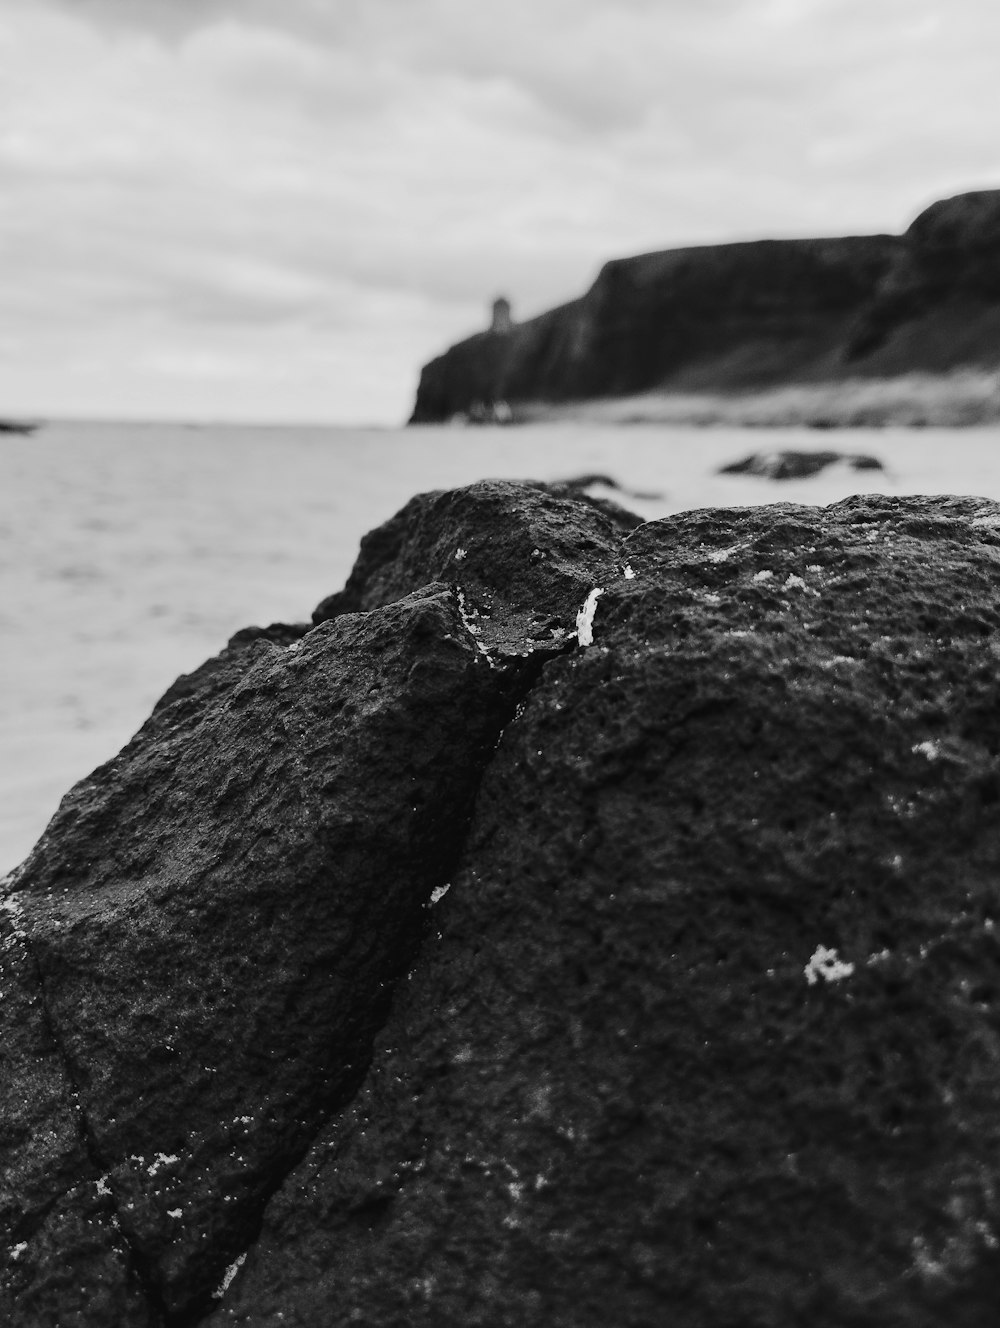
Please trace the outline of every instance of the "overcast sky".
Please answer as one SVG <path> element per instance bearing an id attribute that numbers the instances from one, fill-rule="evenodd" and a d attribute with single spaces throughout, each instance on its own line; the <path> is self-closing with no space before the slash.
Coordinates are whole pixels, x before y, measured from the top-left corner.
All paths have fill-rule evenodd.
<path id="1" fill-rule="evenodd" d="M 928 201 L 967 189 L 1000 186 L 1000 7 L 995 0 L 232 0 L 0 0 L 0 413 L 400 423 L 409 412 L 420 363 L 485 324 L 491 298 L 505 292 L 522 318 L 582 293 L 606 258 L 678 245 L 740 238 L 900 231 Z"/>

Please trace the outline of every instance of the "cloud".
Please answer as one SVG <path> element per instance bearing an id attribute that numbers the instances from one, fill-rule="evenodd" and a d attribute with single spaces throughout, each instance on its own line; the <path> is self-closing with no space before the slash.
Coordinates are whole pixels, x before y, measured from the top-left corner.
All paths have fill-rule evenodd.
<path id="1" fill-rule="evenodd" d="M 48 0 L 49 8 L 61 10 L 69 16 L 105 29 L 145 33 L 166 39 L 181 37 L 227 15 L 240 7 L 232 0 Z M 34 5 L 37 0 L 19 0 L 22 5 Z"/>
<path id="2" fill-rule="evenodd" d="M 0 182 L 6 195 L 0 237 L 7 260 L 0 324 L 0 393 L 42 411 L 47 399 L 115 399 L 186 400 L 281 413 L 289 403 L 337 418 L 367 382 L 378 417 L 402 416 L 419 362 L 482 323 L 487 300 L 504 290 L 523 316 L 579 294 L 607 257 L 677 244 L 741 237 L 897 229 L 936 194 L 1000 183 L 1000 156 L 992 134 L 1000 104 L 993 65 L 1000 15 L 986 0 L 881 0 L 617 0 L 507 0 L 503 6 L 446 0 L 6 0 L 0 15 Z"/>

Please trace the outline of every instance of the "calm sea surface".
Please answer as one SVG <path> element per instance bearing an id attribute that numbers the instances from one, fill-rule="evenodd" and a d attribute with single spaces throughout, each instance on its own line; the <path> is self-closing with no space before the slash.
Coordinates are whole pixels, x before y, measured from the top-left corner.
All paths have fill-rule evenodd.
<path id="1" fill-rule="evenodd" d="M 646 426 L 603 428 L 552 426 L 504 430 L 366 430 L 65 424 L 48 426 L 32 438 L 0 437 L 0 873 L 17 863 L 29 849 L 69 785 L 121 748 L 174 677 L 221 648 L 231 633 L 246 624 L 307 619 L 317 601 L 344 583 L 363 533 L 389 516 L 415 492 L 493 477 L 558 479 L 594 472 L 608 474 L 630 489 L 662 496 L 626 501 L 649 519 L 692 507 L 788 501 L 825 504 L 861 490 L 894 493 L 974 493 L 1000 499 L 1000 429 L 861 432 L 699 430 Z M 871 452 L 888 467 L 884 473 L 833 469 L 809 480 L 785 483 L 714 474 L 718 466 L 750 452 L 781 447 Z"/>

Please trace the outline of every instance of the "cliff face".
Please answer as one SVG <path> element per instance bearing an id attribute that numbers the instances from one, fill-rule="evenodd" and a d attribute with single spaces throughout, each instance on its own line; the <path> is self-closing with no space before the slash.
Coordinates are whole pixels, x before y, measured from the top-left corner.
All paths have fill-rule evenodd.
<path id="1" fill-rule="evenodd" d="M 995 1328 L 1000 1277 L 1000 832 L 999 505 L 976 498 L 853 498 L 825 509 L 795 506 L 691 512 L 648 524 L 554 488 L 483 484 L 417 498 L 366 540 L 349 582 L 304 624 L 240 633 L 220 656 L 176 684 L 124 752 L 71 790 L 37 848 L 0 894 L 0 1141 L 0 1321 L 14 1328 L 385 1326 L 775 1328 Z"/>
<path id="2" fill-rule="evenodd" d="M 423 369 L 411 423 L 441 422 L 479 402 L 570 401 L 651 391 L 725 391 L 863 375 L 894 375 L 916 370 L 943 371 L 966 365 L 997 365 L 1000 350 L 1000 191 L 986 191 L 936 203 L 919 216 L 904 235 L 817 240 L 764 241 L 668 251 L 608 262 L 584 297 L 502 333 L 484 332 L 459 343 Z"/>
<path id="3" fill-rule="evenodd" d="M 846 360 L 851 367 L 859 362 L 886 374 L 914 370 L 946 370 L 980 363 L 994 367 L 1000 362 L 1000 191 L 980 191 L 937 202 L 920 214 L 905 233 L 897 258 L 880 281 L 847 348 Z"/>

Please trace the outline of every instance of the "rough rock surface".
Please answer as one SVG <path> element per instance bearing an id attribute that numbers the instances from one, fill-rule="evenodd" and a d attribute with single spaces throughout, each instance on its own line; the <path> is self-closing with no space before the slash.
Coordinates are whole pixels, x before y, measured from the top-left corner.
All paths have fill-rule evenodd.
<path id="1" fill-rule="evenodd" d="M 483 332 L 462 341 L 423 367 L 411 423 L 432 423 L 470 412 L 477 403 L 560 402 L 659 391 L 698 392 L 740 391 L 792 383 L 997 366 L 1000 335 L 1000 189 L 960 195 L 928 207 L 903 235 L 750 242 L 667 251 L 608 262 L 584 297 L 501 332 Z"/>
<path id="2" fill-rule="evenodd" d="M 42 1000 L 37 970 L 22 927 L 23 912 L 16 900 L 6 900 L 0 913 L 0 1151 L 4 1163 L 0 1172 L 0 1278 L 0 1303 L 5 1323 L 83 1328 L 103 1322 L 127 1328 L 151 1328 L 158 1322 L 129 1250 L 115 1226 L 114 1206 L 89 1151 L 76 1093 Z"/>
<path id="3" fill-rule="evenodd" d="M 347 616 L 312 630 L 297 649 L 282 650 L 263 640 L 230 690 L 193 714 L 189 697 L 165 709 L 118 758 L 68 794 L 45 837 L 14 879 L 23 931 L 40 970 L 44 1003 L 67 1061 L 95 1160 L 112 1192 L 123 1231 L 168 1311 L 183 1311 L 209 1294 L 229 1260 L 246 1246 L 265 1197 L 327 1112 L 351 1095 L 364 1071 L 373 1031 L 384 1016 L 386 990 L 417 946 L 425 897 L 450 864 L 478 776 L 504 721 L 504 701 L 462 620 L 452 591 L 433 588 L 373 614 Z"/>
<path id="4" fill-rule="evenodd" d="M 17 1081 L 0 1120 L 16 1160 L 1 1209 L 10 1245 L 3 1306 L 11 1324 L 183 1325 L 203 1317 L 209 1283 L 228 1281 L 211 1325 L 556 1325 L 993 1328 L 1000 1295 L 1000 591 L 1000 506 L 980 499 L 852 499 L 827 509 L 790 506 L 692 513 L 636 527 L 593 504 L 523 486 L 487 485 L 421 498 L 369 539 L 345 592 L 289 647 L 239 640 L 202 676 L 213 695 L 193 719 L 197 682 L 161 710 L 120 757 L 71 794 L 8 897 L 3 989 Z M 586 590 L 599 588 L 588 648 L 566 631 Z M 92 1291 L 75 1299 L 59 1268 L 87 1269 Z M 531 603 L 559 619 L 563 632 L 538 631 Z"/>
<path id="5" fill-rule="evenodd" d="M 458 490 L 417 495 L 393 518 L 363 538 L 359 557 L 343 590 L 323 601 L 312 615 L 316 623 L 346 611 L 367 610 L 384 605 L 431 580 L 452 582 L 461 594 L 463 613 L 483 648 L 498 660 L 552 648 L 570 636 L 575 608 L 616 557 L 621 537 L 642 520 L 608 501 L 581 498 L 574 482 L 561 486 L 523 485 L 483 482 Z"/>
<path id="6" fill-rule="evenodd" d="M 602 1325 L 993 1325 L 1000 1286 L 1000 1054 L 998 908 L 1000 509 L 983 501 L 853 500 L 827 510 L 791 507 L 693 514 L 640 527 L 620 549 L 631 579 L 609 569 L 594 621 L 594 645 L 548 664 L 489 766 L 460 868 L 434 910 L 435 929 L 381 1036 L 372 1075 L 351 1109 L 332 1123 L 269 1207 L 262 1236 L 213 1323 L 255 1325 L 342 1323 Z"/>
<path id="7" fill-rule="evenodd" d="M 121 1305 L 141 1280 L 140 1312 L 181 1324 L 198 1318 L 228 1264 L 251 1241 L 265 1200 L 329 1113 L 351 1096 L 364 1072 L 392 985 L 419 945 L 426 900 L 454 862 L 483 766 L 538 661 L 568 637 L 591 563 L 635 522 L 617 509 L 511 485 L 482 484 L 457 496 L 426 495 L 419 504 L 465 506 L 486 528 L 490 511 L 499 522 L 489 554 L 469 539 L 468 596 L 425 575 L 408 576 L 401 548 L 394 584 L 359 565 L 349 587 L 364 612 L 238 633 L 222 653 L 173 685 L 124 752 L 70 792 L 31 857 L 6 881 L 3 1034 L 8 1094 L 0 1130 L 18 1154 L 3 1204 L 8 1270 L 0 1282 L 0 1318 L 32 1325 L 89 1322 L 86 1289 L 66 1273 L 56 1239 L 30 1239 L 53 1212 L 80 1226 L 111 1224 L 100 1249 L 109 1269 L 97 1276 L 119 1298 L 102 1322 L 129 1322 Z M 504 591 L 512 619 L 491 634 L 482 601 L 494 583 Z M 536 604 L 558 626 L 537 643 L 518 636 L 518 625 L 534 621 Z M 579 549 L 575 580 L 567 551 Z"/>

